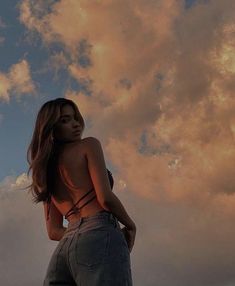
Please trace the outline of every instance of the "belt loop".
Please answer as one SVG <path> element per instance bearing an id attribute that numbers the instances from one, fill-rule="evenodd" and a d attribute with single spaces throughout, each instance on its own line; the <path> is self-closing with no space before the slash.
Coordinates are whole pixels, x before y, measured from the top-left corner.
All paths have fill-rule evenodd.
<path id="1" fill-rule="evenodd" d="M 84 217 L 81 217 L 80 220 L 78 227 L 80 227 L 80 226 L 84 220 Z"/>
<path id="2" fill-rule="evenodd" d="M 118 224 L 117 222 L 117 218 L 111 213 L 110 214 L 110 218 L 112 222 L 113 220 L 115 228 L 117 228 Z"/>

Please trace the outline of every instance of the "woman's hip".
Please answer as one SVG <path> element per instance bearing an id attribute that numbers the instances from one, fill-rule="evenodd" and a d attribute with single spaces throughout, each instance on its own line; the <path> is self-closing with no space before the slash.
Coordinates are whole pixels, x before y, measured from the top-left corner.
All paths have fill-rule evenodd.
<path id="1" fill-rule="evenodd" d="M 125 268 L 130 269 L 130 253 L 123 233 L 120 228 L 112 226 L 113 227 L 102 227 L 94 229 L 81 233 L 77 232 L 74 236 L 71 244 L 69 248 L 69 259 L 70 263 L 72 269 L 84 269 L 81 271 L 102 271 L 103 267 L 105 269 L 109 268 L 111 272 L 118 268 L 121 274 L 121 268 L 124 267 L 122 270 L 126 272 Z"/>

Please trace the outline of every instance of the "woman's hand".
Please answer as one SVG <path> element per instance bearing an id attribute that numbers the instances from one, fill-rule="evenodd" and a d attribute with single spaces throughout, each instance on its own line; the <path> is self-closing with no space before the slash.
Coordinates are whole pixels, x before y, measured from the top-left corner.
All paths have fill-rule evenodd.
<path id="1" fill-rule="evenodd" d="M 130 227 L 127 228 L 126 226 L 122 228 L 121 229 L 121 230 L 123 233 L 127 242 L 128 247 L 130 252 L 131 252 L 134 245 L 136 233 L 136 226 Z"/>

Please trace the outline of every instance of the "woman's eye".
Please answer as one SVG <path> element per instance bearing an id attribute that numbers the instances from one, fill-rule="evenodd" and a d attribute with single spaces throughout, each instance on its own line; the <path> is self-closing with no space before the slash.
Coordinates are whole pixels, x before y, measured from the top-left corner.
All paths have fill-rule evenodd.
<path id="1" fill-rule="evenodd" d="M 64 118 L 60 120 L 62 121 L 60 122 L 64 123 L 68 123 L 71 119 L 72 118 Z M 79 122 L 79 118 L 75 116 L 74 119 L 74 120 Z"/>
<path id="2" fill-rule="evenodd" d="M 62 123 L 66 123 L 70 120 L 66 119 L 62 119 L 61 121 Z"/>

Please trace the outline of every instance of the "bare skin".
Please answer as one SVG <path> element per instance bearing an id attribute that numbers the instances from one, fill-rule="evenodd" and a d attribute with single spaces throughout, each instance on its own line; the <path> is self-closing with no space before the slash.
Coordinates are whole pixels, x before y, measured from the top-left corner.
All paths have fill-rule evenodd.
<path id="1" fill-rule="evenodd" d="M 58 172 L 55 180 L 55 184 L 57 196 L 53 198 L 53 202 L 61 214 L 65 215 L 67 212 L 73 205 L 76 202 L 91 189 L 93 188 L 93 184 L 91 179 L 87 165 L 86 153 L 85 152 L 86 138 L 72 144 L 68 144 L 65 148 L 63 152 L 60 156 L 59 166 L 64 178 L 68 183 L 74 187 L 74 189 L 67 187 L 63 182 L 60 174 Z M 96 198 L 81 209 L 80 213 L 72 215 L 68 217 L 68 221 L 71 222 L 78 220 L 81 217 L 85 217 L 93 215 L 100 211 L 105 209 L 98 202 L 97 198 Z M 91 192 L 76 206 L 79 207 L 85 202 L 94 196 L 94 192 Z"/>
<path id="2" fill-rule="evenodd" d="M 56 172 L 55 180 L 56 196 L 52 196 L 50 217 L 47 223 L 47 228 L 49 237 L 54 240 L 60 240 L 66 228 L 63 227 L 63 217 L 73 205 L 77 201 L 90 190 L 94 187 L 95 190 L 86 196 L 76 207 L 79 207 L 96 194 L 96 198 L 82 208 L 80 212 L 67 217 L 69 222 L 77 221 L 82 217 L 86 217 L 91 216 L 102 210 L 107 210 L 112 212 L 125 226 L 122 230 L 128 243 L 129 250 L 131 251 L 134 244 L 136 232 L 136 228 L 134 223 L 128 215 L 120 201 L 111 190 L 109 183 L 104 160 L 102 152 L 93 137 L 88 137 L 81 140 L 81 133 L 74 133 L 76 129 L 82 131 L 79 122 L 74 119 L 74 113 L 73 108 L 69 105 L 62 107 L 61 118 L 63 121 L 59 122 L 55 129 L 54 135 L 55 139 L 60 140 L 62 148 L 59 157 L 59 166 L 60 172 Z M 71 187 L 66 186 L 63 181 L 62 176 Z M 44 212 L 46 218 L 46 204 L 44 204 Z M 97 159 L 92 160 L 93 157 Z"/>

